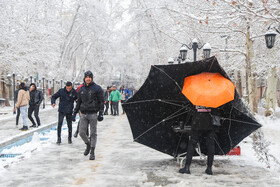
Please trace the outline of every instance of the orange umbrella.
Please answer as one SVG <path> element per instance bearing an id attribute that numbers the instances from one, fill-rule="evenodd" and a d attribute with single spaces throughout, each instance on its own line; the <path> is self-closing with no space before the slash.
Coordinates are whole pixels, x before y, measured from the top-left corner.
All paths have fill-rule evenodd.
<path id="1" fill-rule="evenodd" d="M 216 108 L 220 106 L 233 100 L 234 99 L 235 87 L 233 83 L 228 79 L 224 77 L 219 73 L 212 73 L 204 72 L 199 74 L 191 76 L 185 78 L 182 93 L 190 100 L 193 105 L 198 105 L 208 107 Z"/>

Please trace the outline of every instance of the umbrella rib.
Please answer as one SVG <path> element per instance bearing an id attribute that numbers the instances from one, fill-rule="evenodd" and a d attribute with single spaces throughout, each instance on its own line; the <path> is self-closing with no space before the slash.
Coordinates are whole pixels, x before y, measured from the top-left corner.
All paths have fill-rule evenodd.
<path id="1" fill-rule="evenodd" d="M 175 116 L 174 116 L 173 115 L 175 114 L 179 111 L 185 108 L 181 108 L 181 109 L 172 114 L 166 118 L 159 122 L 153 126 L 151 127 L 147 130 L 134 139 L 134 142 L 136 140 L 148 132 L 155 127 L 161 123 L 167 121 L 165 120 L 169 120 L 185 113 L 189 111 L 185 111 Z M 170 117 L 172 116 L 173 116 L 174 117 Z"/>
<path id="2" fill-rule="evenodd" d="M 157 101 L 162 102 L 169 104 L 172 104 L 173 105 L 182 107 L 183 106 L 175 103 L 169 102 L 168 101 L 183 102 L 183 101 L 169 100 L 154 99 L 152 100 L 146 100 L 131 102 L 127 103 L 123 103 L 123 105 L 132 104 L 138 103 L 149 102 Z"/>
<path id="3" fill-rule="evenodd" d="M 229 118 L 220 118 L 223 120 L 227 120 L 234 121 L 242 123 L 244 123 L 257 126 L 257 124 L 255 123 L 253 123 L 242 121 Z"/>
<path id="4" fill-rule="evenodd" d="M 154 67 L 165 74 L 165 75 L 173 81 L 174 81 L 174 82 L 180 90 L 181 92 L 182 90 L 182 89 L 177 82 L 166 73 L 166 72 L 159 68 L 155 66 L 152 67 Z"/>

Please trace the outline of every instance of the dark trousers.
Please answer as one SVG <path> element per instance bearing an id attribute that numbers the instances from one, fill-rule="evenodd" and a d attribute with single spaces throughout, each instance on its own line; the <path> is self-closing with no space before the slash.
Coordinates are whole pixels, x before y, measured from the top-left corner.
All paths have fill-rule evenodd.
<path id="1" fill-rule="evenodd" d="M 215 148 L 215 134 L 214 130 L 204 131 L 200 131 L 195 130 L 191 131 L 191 139 L 189 140 L 187 152 L 186 161 L 186 165 L 190 166 L 192 160 L 193 154 L 194 156 L 195 147 L 201 136 L 207 137 L 207 158 L 207 166 L 212 167 L 213 162 L 214 158 Z"/>
<path id="2" fill-rule="evenodd" d="M 64 117 L 66 117 L 67 124 L 68 128 L 68 138 L 71 138 L 72 136 L 72 115 L 71 113 L 67 114 L 65 113 L 59 112 L 59 117 L 58 115 L 59 121 L 58 119 L 57 135 L 58 138 L 61 138 L 61 130 L 63 122 Z"/>
<path id="3" fill-rule="evenodd" d="M 17 108 L 16 117 L 16 125 L 18 125 L 20 114 L 20 108 Z"/>
<path id="4" fill-rule="evenodd" d="M 36 119 L 38 127 L 39 126 L 40 126 L 39 110 L 39 106 L 35 105 L 36 106 L 30 105 L 28 109 L 28 117 L 34 126 L 36 126 L 36 124 L 33 118 L 32 119 L 32 114 L 34 111 L 34 115 Z"/>
<path id="5" fill-rule="evenodd" d="M 106 101 L 105 106 L 105 110 L 104 114 L 107 115 L 108 115 L 109 103 L 110 102 Z"/>
<path id="6" fill-rule="evenodd" d="M 113 114 L 114 115 L 119 115 L 119 107 L 118 109 L 119 102 L 113 102 L 112 100 Z"/>
<path id="7" fill-rule="evenodd" d="M 112 101 L 110 105 L 111 115 L 113 115 L 113 103 Z"/>

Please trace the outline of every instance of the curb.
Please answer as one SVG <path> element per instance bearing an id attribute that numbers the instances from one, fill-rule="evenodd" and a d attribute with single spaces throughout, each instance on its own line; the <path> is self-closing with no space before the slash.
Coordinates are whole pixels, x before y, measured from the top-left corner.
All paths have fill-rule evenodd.
<path id="1" fill-rule="evenodd" d="M 0 149 L 4 148 L 4 147 L 12 144 L 25 138 L 27 138 L 31 136 L 36 132 L 40 132 L 50 128 L 57 125 L 58 122 L 56 121 L 57 122 L 53 122 L 45 126 L 38 128 L 34 130 L 32 130 L 26 133 L 21 135 L 17 135 L 17 136 L 11 139 L 4 142 L 1 142 L 0 145 Z"/>

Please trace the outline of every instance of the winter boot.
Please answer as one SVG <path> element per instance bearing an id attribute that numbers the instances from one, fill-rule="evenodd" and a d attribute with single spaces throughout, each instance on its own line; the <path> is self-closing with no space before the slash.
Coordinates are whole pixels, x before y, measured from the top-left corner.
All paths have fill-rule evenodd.
<path id="1" fill-rule="evenodd" d="M 190 174 L 190 165 L 186 164 L 185 167 L 180 169 L 179 172 L 180 173 L 185 174 L 183 173 Z"/>
<path id="2" fill-rule="evenodd" d="M 68 137 L 68 144 L 72 144 L 72 140 L 71 137 Z"/>
<path id="3" fill-rule="evenodd" d="M 86 143 L 86 147 L 87 146 L 85 151 L 84 154 L 86 157 L 89 153 L 90 151 L 90 143 Z"/>
<path id="4" fill-rule="evenodd" d="M 24 126 L 20 129 L 18 130 L 24 131 L 28 130 L 28 127 L 26 126 Z"/>
<path id="5" fill-rule="evenodd" d="M 207 170 L 206 168 L 205 173 L 209 175 L 213 175 L 212 168 L 211 166 L 207 166 Z"/>
<path id="6" fill-rule="evenodd" d="M 78 135 L 78 128 L 77 131 L 73 134 L 75 135 L 73 135 L 76 139 Z"/>
<path id="7" fill-rule="evenodd" d="M 59 146 L 61 143 L 61 137 L 58 137 L 57 142 L 56 142 Z"/>
<path id="8" fill-rule="evenodd" d="M 91 147 L 91 150 L 89 160 L 95 160 L 95 152 L 94 154 L 95 147 Z"/>

